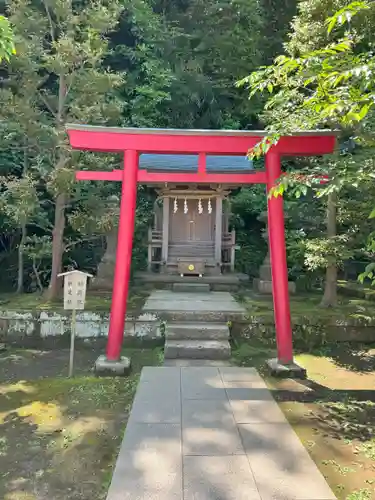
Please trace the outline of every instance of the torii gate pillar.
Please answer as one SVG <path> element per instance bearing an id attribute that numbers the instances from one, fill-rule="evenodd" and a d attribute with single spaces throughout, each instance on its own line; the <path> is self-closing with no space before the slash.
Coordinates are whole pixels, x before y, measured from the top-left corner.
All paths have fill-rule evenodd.
<path id="1" fill-rule="evenodd" d="M 124 151 L 124 160 L 123 177 L 121 191 L 121 196 L 116 257 L 116 261 L 109 328 L 106 355 L 107 360 L 111 362 L 120 360 L 126 316 L 126 307 L 128 296 L 130 276 L 136 206 L 137 190 L 138 152 L 131 150 Z"/>
<path id="2" fill-rule="evenodd" d="M 268 361 L 268 365 L 272 373 L 276 375 L 284 374 L 304 377 L 307 372 L 293 361 L 293 345 L 288 280 L 288 273 L 286 253 L 284 212 L 282 196 L 268 198 L 268 226 L 272 276 L 272 285 L 277 351 L 277 358 Z M 280 155 L 276 152 L 272 150 L 266 154 L 267 193 L 275 184 L 282 172 Z"/>

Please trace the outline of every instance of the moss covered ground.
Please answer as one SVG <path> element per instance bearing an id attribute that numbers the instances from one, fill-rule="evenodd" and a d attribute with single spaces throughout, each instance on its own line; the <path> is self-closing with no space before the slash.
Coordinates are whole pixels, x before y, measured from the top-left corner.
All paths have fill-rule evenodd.
<path id="1" fill-rule="evenodd" d="M 161 348 L 149 349 L 127 349 L 126 354 L 132 358 L 133 373 L 127 378 L 96 378 L 91 371 L 94 361 L 100 352 L 87 348 L 76 351 L 75 377 L 70 379 L 66 377 L 67 372 L 68 350 L 50 350 L 10 349 L 0 354 L 0 499 L 6 500 L 101 500 L 105 498 L 117 452 L 126 424 L 142 366 L 159 364 L 163 361 Z"/>
<path id="2" fill-rule="evenodd" d="M 63 300 L 61 296 L 52 302 L 48 302 L 42 294 L 38 293 L 28 293 L 26 294 L 0 294 L 0 309 L 6 310 L 25 311 L 50 311 L 63 312 Z M 96 312 L 109 312 L 111 304 L 111 292 L 95 292 L 89 290 L 86 297 L 85 310 Z M 149 294 L 143 290 L 134 288 L 131 292 L 128 299 L 128 312 L 134 312 L 139 311 L 144 303 Z"/>

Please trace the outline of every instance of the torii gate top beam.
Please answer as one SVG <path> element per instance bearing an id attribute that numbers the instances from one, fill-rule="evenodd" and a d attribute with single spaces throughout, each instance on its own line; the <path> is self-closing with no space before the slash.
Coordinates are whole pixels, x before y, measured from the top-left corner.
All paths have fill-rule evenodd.
<path id="1" fill-rule="evenodd" d="M 244 155 L 267 135 L 266 131 L 202 130 L 132 128 L 124 128 L 92 126 L 69 124 L 66 127 L 69 137 L 71 146 L 75 149 L 105 152 L 122 152 L 126 150 L 134 150 L 140 153 L 176 153 L 189 154 L 198 153 L 236 155 Z M 301 131 L 289 136 L 283 136 L 272 150 L 282 156 L 300 156 L 321 155 L 331 153 L 334 149 L 336 137 L 332 131 L 318 131 Z"/>

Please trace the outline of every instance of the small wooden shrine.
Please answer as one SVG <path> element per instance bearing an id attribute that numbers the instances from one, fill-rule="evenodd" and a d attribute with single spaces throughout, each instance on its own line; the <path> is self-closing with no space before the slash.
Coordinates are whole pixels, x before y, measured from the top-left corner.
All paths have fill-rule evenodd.
<path id="1" fill-rule="evenodd" d="M 158 196 L 154 209 L 153 225 L 149 228 L 148 243 L 148 270 L 171 274 L 188 275 L 214 275 L 234 271 L 236 243 L 235 232 L 230 226 L 230 209 L 229 194 L 238 186 L 222 183 L 206 185 L 198 182 L 186 184 L 164 182 L 154 187 Z M 140 156 L 139 167 L 152 172 L 197 172 L 199 159 L 196 155 L 161 155 L 145 154 Z M 206 156 L 206 171 L 213 173 L 244 173 L 253 171 L 252 162 L 245 156 Z"/>

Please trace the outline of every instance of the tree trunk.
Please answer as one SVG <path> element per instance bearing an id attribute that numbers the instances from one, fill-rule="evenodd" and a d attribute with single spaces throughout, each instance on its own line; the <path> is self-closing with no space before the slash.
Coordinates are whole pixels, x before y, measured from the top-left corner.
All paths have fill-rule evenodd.
<path id="1" fill-rule="evenodd" d="M 330 256 L 330 262 L 326 270 L 325 286 L 324 293 L 321 303 L 322 307 L 335 307 L 337 304 L 337 264 L 335 258 Z M 327 238 L 334 238 L 337 234 L 337 193 L 331 193 L 328 195 L 327 206 Z"/>
<path id="2" fill-rule="evenodd" d="M 27 235 L 27 231 L 26 224 L 22 222 L 21 229 L 21 237 L 18 249 L 18 271 L 17 288 L 16 293 L 22 293 L 24 288 L 24 247 Z"/>
<path id="3" fill-rule="evenodd" d="M 62 267 L 63 245 L 63 240 L 65 225 L 65 194 L 61 193 L 56 197 L 54 227 L 52 234 L 52 265 L 50 281 L 45 298 L 50 301 L 56 298 L 58 290 L 58 275 L 61 271 Z"/>
<path id="4" fill-rule="evenodd" d="M 55 211 L 54 228 L 52 232 L 52 264 L 50 281 L 45 298 L 50 301 L 55 299 L 58 292 L 58 275 L 61 271 L 62 267 L 62 260 L 64 249 L 64 243 L 65 215 L 66 197 L 65 193 L 59 193 L 55 200 Z M 66 96 L 66 90 L 65 75 L 60 73 L 59 80 L 59 86 L 57 108 L 56 123 L 58 132 L 63 131 L 64 115 L 64 107 Z M 55 169 L 57 170 L 64 167 L 68 159 L 62 152 L 61 152 Z"/>
<path id="5" fill-rule="evenodd" d="M 26 223 L 27 221 L 25 217 L 23 220 L 21 218 L 21 237 L 18 249 L 18 269 L 17 288 L 16 293 L 18 294 L 23 292 L 24 288 L 24 249 L 26 241 L 27 235 L 27 225 Z M 23 177 L 27 176 L 28 170 L 28 157 L 27 138 L 26 140 L 24 149 L 23 160 Z"/>

